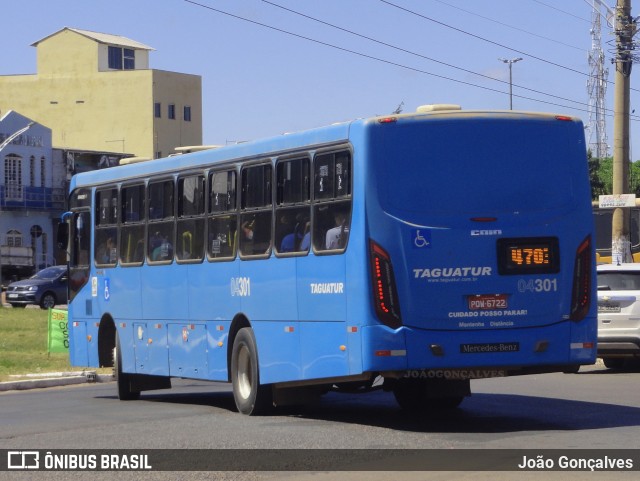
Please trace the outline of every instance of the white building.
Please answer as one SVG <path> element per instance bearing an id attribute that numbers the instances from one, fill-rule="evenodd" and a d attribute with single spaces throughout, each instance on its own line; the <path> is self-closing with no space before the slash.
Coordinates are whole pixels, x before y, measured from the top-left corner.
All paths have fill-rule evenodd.
<path id="1" fill-rule="evenodd" d="M 0 260 L 2 279 L 9 280 L 14 276 L 22 276 L 30 274 L 42 267 L 56 263 L 53 240 L 61 214 L 65 207 L 65 188 L 67 177 L 67 170 L 60 151 L 56 156 L 52 147 L 52 130 L 14 111 L 8 111 L 0 120 L 0 143 L 3 147 L 0 151 Z M 7 143 L 6 142 L 14 133 L 29 125 L 29 129 Z"/>

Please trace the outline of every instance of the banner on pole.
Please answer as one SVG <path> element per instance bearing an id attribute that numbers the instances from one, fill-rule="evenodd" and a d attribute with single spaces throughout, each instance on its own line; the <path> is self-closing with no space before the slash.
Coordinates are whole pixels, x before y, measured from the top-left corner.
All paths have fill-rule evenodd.
<path id="1" fill-rule="evenodd" d="M 599 195 L 599 208 L 616 208 L 631 207 L 635 207 L 636 203 L 636 194 L 618 194 L 614 195 Z"/>
<path id="2" fill-rule="evenodd" d="M 48 353 L 67 353 L 69 349 L 68 324 L 68 312 L 65 310 L 53 309 L 49 309 L 48 314 Z"/>

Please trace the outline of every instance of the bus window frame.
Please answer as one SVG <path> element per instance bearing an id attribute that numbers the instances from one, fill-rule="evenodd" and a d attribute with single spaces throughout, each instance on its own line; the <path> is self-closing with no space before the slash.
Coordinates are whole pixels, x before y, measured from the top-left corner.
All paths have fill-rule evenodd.
<path id="1" fill-rule="evenodd" d="M 277 242 L 278 232 L 278 223 L 281 212 L 307 210 L 305 223 L 309 224 L 309 235 L 311 235 L 312 226 L 311 222 L 312 214 L 312 178 L 313 166 L 311 152 L 305 151 L 283 156 L 276 159 L 274 171 L 276 189 L 274 193 L 275 199 L 273 203 L 273 210 L 272 247 L 275 256 L 279 258 L 308 256 L 311 249 L 311 242 L 307 249 L 300 249 L 281 253 L 279 243 Z M 295 202 L 286 202 L 279 198 L 280 188 L 279 168 L 283 163 L 296 162 L 307 162 L 308 175 L 306 189 L 307 199 Z M 306 230 L 303 225 L 303 230 L 302 234 L 304 239 Z M 295 228 L 293 234 L 298 233 Z"/>
<path id="2" fill-rule="evenodd" d="M 94 263 L 96 267 L 105 268 L 112 268 L 118 266 L 119 256 L 120 213 L 120 189 L 118 184 L 107 185 L 96 189 L 94 193 L 94 224 L 93 228 L 94 238 Z M 115 234 L 114 238 L 115 246 L 115 256 L 113 262 L 101 262 L 98 258 L 98 232 L 103 230 L 106 231 L 111 229 L 115 229 Z M 99 213 L 101 209 L 99 202 L 100 193 L 116 191 L 115 218 L 112 223 L 103 224 L 99 223 L 100 218 Z M 111 210 L 114 206 L 110 205 Z"/>
<path id="3" fill-rule="evenodd" d="M 237 230 L 238 231 L 239 216 L 238 212 L 240 199 L 239 194 L 239 170 L 237 166 L 223 165 L 218 168 L 212 169 L 205 173 L 206 186 L 205 205 L 205 256 L 209 262 L 227 262 L 234 261 L 238 254 Z M 215 220 L 224 217 L 235 218 L 235 230 L 233 235 L 232 254 L 229 256 L 215 257 L 211 256 L 210 242 L 211 228 L 211 222 Z M 211 190 L 213 187 L 212 178 L 214 175 L 226 173 L 227 177 L 230 172 L 234 172 L 234 190 L 233 194 L 234 200 L 234 204 L 232 209 L 226 209 L 222 211 L 212 211 L 211 200 Z"/>
<path id="4" fill-rule="evenodd" d="M 93 224 L 92 199 L 92 193 L 91 189 L 81 188 L 73 191 L 69 196 L 69 200 L 71 215 L 69 220 L 68 259 L 67 265 L 69 279 L 67 289 L 68 303 L 71 303 L 88 282 L 92 268 L 91 251 L 93 247 L 91 238 L 94 228 Z M 84 215 L 88 215 L 88 221 L 83 226 L 84 229 L 88 225 L 88 233 L 87 260 L 86 264 L 79 262 L 80 250 L 76 246 L 77 218 Z M 73 202 L 78 199 L 80 194 L 85 196 L 86 201 L 82 202 Z"/>
<path id="5" fill-rule="evenodd" d="M 176 236 L 177 185 L 175 175 L 163 175 L 156 177 L 148 177 L 146 185 L 145 224 L 146 224 L 145 249 L 145 258 L 148 265 L 153 266 L 173 264 L 175 256 Z M 171 216 L 165 216 L 160 219 L 151 219 L 149 211 L 151 208 L 151 186 L 157 184 L 161 184 L 170 182 L 172 186 Z M 173 253 L 166 259 L 156 260 L 151 259 L 153 252 L 149 252 L 151 242 L 150 237 L 153 230 L 153 226 L 170 226 L 171 230 L 171 237 L 168 241 Z"/>
<path id="6" fill-rule="evenodd" d="M 353 151 L 350 144 L 344 144 L 318 150 L 314 152 L 312 166 L 312 176 L 311 187 L 312 185 L 311 200 L 312 209 L 311 216 L 311 242 L 310 247 L 314 254 L 319 256 L 343 254 L 348 248 L 351 235 L 353 212 L 353 186 L 354 158 Z M 326 155 L 333 155 L 333 160 L 334 170 L 333 175 L 335 181 L 335 156 L 341 153 L 347 153 L 349 157 L 349 163 L 348 194 L 338 197 L 335 196 L 335 183 L 331 183 L 334 191 L 332 197 L 316 199 L 316 163 L 318 157 Z M 344 210 L 348 218 L 347 226 L 349 233 L 345 244 L 343 247 L 335 249 L 320 249 L 316 248 L 316 225 L 318 221 L 317 216 L 317 210 L 325 206 L 329 208 L 338 204 L 345 204 L 348 203 L 348 209 Z M 326 234 L 329 230 L 325 230 L 322 242 L 326 243 Z"/>
<path id="7" fill-rule="evenodd" d="M 181 264 L 195 264 L 202 263 L 206 256 L 205 251 L 207 247 L 205 241 L 207 238 L 207 181 L 208 173 L 203 171 L 192 171 L 179 174 L 175 181 L 175 234 L 174 255 L 176 263 Z M 202 203 L 201 212 L 197 214 L 181 215 L 183 195 L 183 191 L 181 185 L 184 180 L 193 177 L 199 177 L 202 181 L 201 186 L 202 190 L 201 194 L 202 198 Z M 191 231 L 185 230 L 182 235 L 182 239 L 179 239 L 180 224 L 191 221 L 196 225 L 199 220 L 202 224 L 201 229 L 201 247 L 199 255 L 193 258 L 181 258 L 179 255 L 178 243 L 182 248 L 186 240 L 184 234 Z M 198 237 L 192 234 L 191 241 L 193 248 L 193 238 Z"/>
<path id="8" fill-rule="evenodd" d="M 270 257 L 273 250 L 274 236 L 273 237 L 274 209 L 274 175 L 275 169 L 271 158 L 263 158 L 258 160 L 245 162 L 241 164 L 239 175 L 239 210 L 237 234 L 238 239 L 237 248 L 238 255 L 241 260 L 248 260 L 265 259 Z M 269 239 L 269 244 L 264 253 L 253 253 L 249 254 L 243 253 L 242 248 L 243 242 L 241 238 L 243 226 L 247 221 L 243 220 L 245 216 L 253 216 L 254 221 L 258 215 L 268 214 L 270 218 L 268 225 L 269 231 L 269 235 L 264 237 Z M 263 199 L 268 199 L 269 204 L 258 206 L 244 207 L 243 203 L 246 197 L 244 191 L 245 187 L 243 175 L 247 170 L 259 167 L 269 167 L 270 171 L 270 185 L 267 187 L 269 191 L 267 196 L 263 195 Z"/>
<path id="9" fill-rule="evenodd" d="M 119 192 L 119 231 L 118 260 L 120 265 L 124 267 L 139 267 L 143 265 L 146 259 L 147 237 L 147 221 L 146 217 L 147 203 L 147 182 L 137 180 L 132 182 L 121 184 Z M 122 258 L 122 244 L 124 236 L 124 231 L 128 229 L 142 226 L 143 255 L 141 261 L 133 261 L 125 262 Z M 136 221 L 125 221 L 122 214 L 125 206 L 123 202 L 123 197 L 124 193 L 128 188 L 143 187 L 143 206 L 142 208 L 143 218 Z"/>

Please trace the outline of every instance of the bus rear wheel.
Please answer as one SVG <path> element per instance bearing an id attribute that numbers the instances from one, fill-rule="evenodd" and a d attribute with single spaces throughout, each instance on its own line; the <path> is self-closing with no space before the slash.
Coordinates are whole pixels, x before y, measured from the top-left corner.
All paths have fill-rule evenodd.
<path id="1" fill-rule="evenodd" d="M 122 372 L 121 352 L 120 345 L 119 336 L 116 334 L 116 345 L 113 354 L 114 367 L 113 369 L 116 380 L 119 399 L 125 401 L 132 400 L 136 400 L 140 398 L 140 391 L 135 391 L 131 389 L 131 375 L 127 373 Z"/>
<path id="2" fill-rule="evenodd" d="M 455 381 L 433 380 L 413 379 L 398 379 L 393 388 L 394 397 L 403 410 L 414 412 L 418 411 L 441 410 L 448 410 L 457 408 L 462 402 L 466 396 L 470 395 L 470 382 L 467 380 Z"/>
<path id="3" fill-rule="evenodd" d="M 271 385 L 260 385 L 257 346 L 252 328 L 242 328 L 238 332 L 233 344 L 231 360 L 231 378 L 235 403 L 239 412 L 248 415 L 254 415 L 264 413 L 273 405 Z"/>
<path id="4" fill-rule="evenodd" d="M 623 368 L 625 364 L 625 359 L 623 358 L 603 358 L 603 362 L 606 368 L 610 369 L 619 370 Z"/>

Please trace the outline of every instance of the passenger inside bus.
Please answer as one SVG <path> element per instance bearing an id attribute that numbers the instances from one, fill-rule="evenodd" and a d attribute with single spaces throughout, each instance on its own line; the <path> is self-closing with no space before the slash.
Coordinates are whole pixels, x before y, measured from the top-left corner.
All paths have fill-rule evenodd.
<path id="1" fill-rule="evenodd" d="M 115 262 L 116 257 L 116 253 L 115 244 L 112 237 L 108 237 L 105 242 L 105 244 L 100 246 L 96 257 L 98 263 L 103 264 L 109 264 Z"/>
<path id="2" fill-rule="evenodd" d="M 325 244 L 326 249 L 341 249 L 345 247 L 349 231 L 347 215 L 343 208 L 339 207 L 334 211 L 335 228 L 333 227 L 327 231 L 326 235 Z"/>
<path id="3" fill-rule="evenodd" d="M 272 217 L 271 212 L 261 212 L 254 215 L 249 215 L 247 219 L 242 222 L 240 232 L 240 250 L 243 255 L 261 255 L 269 253 L 271 245 L 271 221 Z"/>
<path id="4" fill-rule="evenodd" d="M 289 232 L 281 240 L 279 252 L 283 253 L 304 251 L 308 250 L 309 245 L 308 238 L 306 248 L 302 247 L 303 239 L 308 232 L 309 226 L 308 214 L 300 212 L 292 220 L 292 215 L 283 215 L 280 219 L 280 225 L 277 229 L 281 232 Z"/>
<path id="5" fill-rule="evenodd" d="M 155 232 L 157 233 L 152 237 L 151 241 L 151 261 L 158 261 L 167 260 L 173 258 L 173 247 L 166 236 L 161 236 L 159 232 Z"/>

